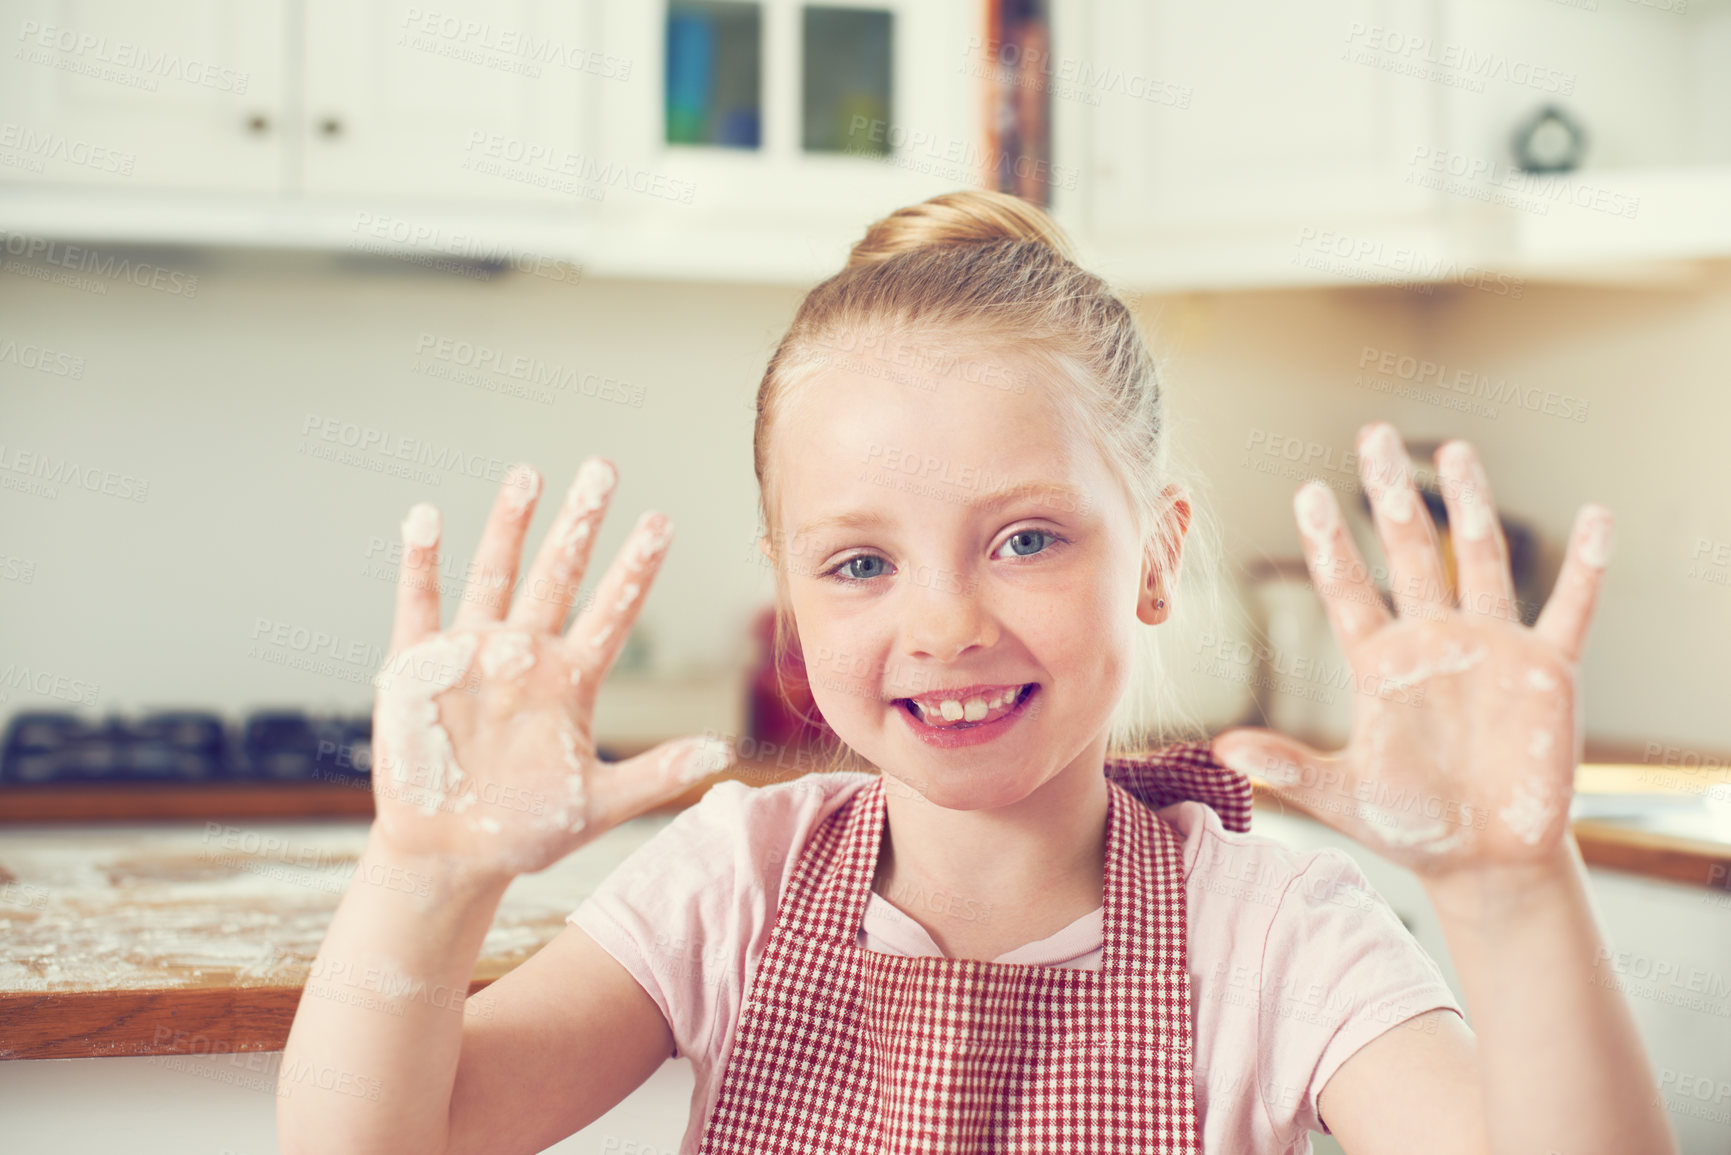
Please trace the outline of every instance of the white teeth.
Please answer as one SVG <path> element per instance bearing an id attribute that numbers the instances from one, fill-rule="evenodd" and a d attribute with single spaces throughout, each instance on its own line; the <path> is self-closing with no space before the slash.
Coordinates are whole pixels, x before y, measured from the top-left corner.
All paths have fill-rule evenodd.
<path id="1" fill-rule="evenodd" d="M 993 710 L 1013 702 L 1023 687 L 1018 686 L 1003 690 L 989 699 L 982 696 L 975 696 L 964 702 L 952 698 L 930 703 L 913 698 L 914 704 L 921 717 L 928 719 L 940 717 L 947 722 L 965 721 L 974 722 L 982 720 Z"/>

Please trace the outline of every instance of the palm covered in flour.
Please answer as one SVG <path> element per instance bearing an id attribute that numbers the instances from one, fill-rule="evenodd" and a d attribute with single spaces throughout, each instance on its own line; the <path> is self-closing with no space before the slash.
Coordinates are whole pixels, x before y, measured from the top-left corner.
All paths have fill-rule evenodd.
<path id="1" fill-rule="evenodd" d="M 508 875 L 539 870 L 623 820 L 685 789 L 691 782 L 721 768 L 726 747 L 701 738 L 678 739 L 614 765 L 597 758 L 592 722 L 596 691 L 615 661 L 671 540 L 671 526 L 662 515 L 643 515 L 568 632 L 558 633 L 571 609 L 617 476 L 609 462 L 585 461 L 521 587 L 513 594 L 524 537 L 540 491 L 540 475 L 523 465 L 509 473 L 489 516 L 454 623 L 441 631 L 438 584 L 439 513 L 431 505 L 416 505 L 403 524 L 404 547 L 390 651 L 377 677 L 373 737 L 375 835 L 405 854 L 453 856 L 473 871 Z"/>
<path id="2" fill-rule="evenodd" d="M 1388 613 L 1326 487 L 1312 481 L 1300 489 L 1294 501 L 1310 573 L 1353 674 L 1354 718 L 1347 748 L 1326 754 L 1271 730 L 1237 729 L 1215 739 L 1215 756 L 1270 785 L 1279 797 L 1421 874 L 1441 874 L 1469 865 L 1529 863 L 1548 858 L 1565 835 L 1580 744 L 1575 672 L 1610 549 L 1610 512 L 1592 504 L 1580 510 L 1554 592 L 1531 629 L 1520 623 L 1505 544 L 1482 467 L 1470 444 L 1454 441 L 1438 450 L 1438 479 L 1448 509 L 1459 587 L 1451 596 L 1439 555 L 1436 533 L 1412 482 L 1412 465 L 1394 428 L 1377 423 L 1359 431 L 1360 470 L 1389 566 L 1395 614 Z"/>

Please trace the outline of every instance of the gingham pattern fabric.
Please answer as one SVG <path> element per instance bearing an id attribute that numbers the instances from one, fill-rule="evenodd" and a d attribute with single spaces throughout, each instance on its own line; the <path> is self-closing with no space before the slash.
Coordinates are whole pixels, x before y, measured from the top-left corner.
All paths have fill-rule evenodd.
<path id="1" fill-rule="evenodd" d="M 1120 784 L 1154 810 L 1184 800 L 1201 801 L 1216 811 L 1225 829 L 1241 833 L 1250 830 L 1253 795 L 1249 778 L 1222 765 L 1213 757 L 1209 741 L 1195 741 L 1170 745 L 1140 756 L 1106 760 L 1105 775 Z"/>
<path id="2" fill-rule="evenodd" d="M 886 811 L 881 777 L 861 789 L 814 830 L 795 868 L 742 1012 L 730 1059 L 700 1146 L 703 1155 L 751 1153 L 1068 1153 L 1121 1152 L 1193 1155 L 1201 1150 L 1192 1082 L 1191 1019 L 1180 836 L 1125 786 L 1163 797 L 1197 787 L 1202 802 L 1224 801 L 1248 826 L 1249 784 L 1208 773 L 1206 756 L 1184 746 L 1109 765 L 1102 958 L 1100 971 L 881 954 L 858 946 L 858 934 L 874 877 Z"/>

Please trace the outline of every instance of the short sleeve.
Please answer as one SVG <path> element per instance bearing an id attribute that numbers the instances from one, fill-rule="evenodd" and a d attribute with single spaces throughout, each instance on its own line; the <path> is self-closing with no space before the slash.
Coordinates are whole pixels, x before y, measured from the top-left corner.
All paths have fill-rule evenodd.
<path id="1" fill-rule="evenodd" d="M 706 951 L 720 946 L 710 928 L 716 909 L 727 904 L 724 896 L 738 890 L 736 844 L 741 837 L 737 826 L 745 785 L 723 781 L 630 854 L 566 920 L 584 930 L 627 969 L 658 1005 L 675 1038 L 674 1059 L 704 1052 L 714 1017 L 714 1000 L 704 996 L 715 984 Z"/>
<path id="2" fill-rule="evenodd" d="M 1341 1065 L 1371 1040 L 1428 1011 L 1441 1008 L 1463 1013 L 1439 968 L 1349 856 L 1333 848 L 1317 852 L 1287 886 L 1270 925 L 1263 955 L 1258 1013 L 1260 1089 L 1276 1133 L 1286 1131 L 1277 1121 L 1286 1120 L 1307 1130 L 1330 1134 L 1316 1110 L 1317 1095 Z"/>
<path id="3" fill-rule="evenodd" d="M 588 933 L 635 977 L 661 1010 L 675 1038 L 674 1058 L 689 1058 L 701 1068 L 719 1055 L 717 1048 L 728 1042 L 749 982 L 773 928 L 780 896 L 810 829 L 867 777 L 862 774 L 825 774 L 754 788 L 736 780 L 720 782 L 627 857 L 567 919 Z"/>

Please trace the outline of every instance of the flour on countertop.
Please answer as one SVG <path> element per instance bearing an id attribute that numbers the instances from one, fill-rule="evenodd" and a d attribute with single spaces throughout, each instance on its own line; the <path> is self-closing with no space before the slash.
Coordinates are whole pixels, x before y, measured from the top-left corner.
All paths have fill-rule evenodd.
<path id="1" fill-rule="evenodd" d="M 0 867 L 16 877 L 0 907 L 0 992 L 84 991 L 240 987 L 297 987 L 302 984 L 367 839 L 366 822 L 333 821 L 324 823 L 249 825 L 192 822 L 11 828 L 0 834 Z M 616 827 L 544 871 L 514 880 L 483 946 L 480 973 L 498 975 L 558 935 L 566 918 L 626 856 L 671 821 L 671 815 L 644 816 Z"/>

